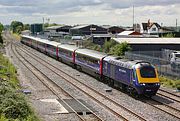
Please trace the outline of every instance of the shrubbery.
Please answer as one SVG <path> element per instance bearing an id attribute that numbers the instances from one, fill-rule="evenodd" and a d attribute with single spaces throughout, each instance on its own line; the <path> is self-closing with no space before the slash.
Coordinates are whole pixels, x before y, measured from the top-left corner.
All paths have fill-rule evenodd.
<path id="1" fill-rule="evenodd" d="M 124 55 L 126 51 L 130 51 L 131 49 L 127 42 L 122 43 L 120 44 L 116 42 L 113 40 L 108 40 L 110 41 L 106 41 L 104 44 L 104 45 L 101 46 L 93 43 L 90 41 L 85 41 L 84 43 L 84 47 L 90 49 L 96 50 L 102 52 L 106 52 L 104 53 L 115 55 L 120 56 Z"/>
<path id="2" fill-rule="evenodd" d="M 118 44 L 111 48 L 110 47 L 110 52 L 108 53 L 119 56 L 123 56 L 124 55 L 126 51 L 130 51 L 131 49 L 127 42 L 123 42 L 125 43 Z"/>
<path id="3" fill-rule="evenodd" d="M 161 84 L 162 85 L 167 87 L 176 88 L 179 90 L 180 90 L 180 80 L 173 80 L 166 77 L 161 76 L 160 78 L 159 76 Z"/>
<path id="4" fill-rule="evenodd" d="M 25 99 L 24 95 L 19 91 L 17 90 L 20 90 L 19 84 L 16 75 L 16 69 L 10 64 L 8 60 L 1 55 L 0 56 L 0 121 L 10 121 L 8 120 L 15 121 L 37 121 L 38 119 L 34 114 L 32 110 Z"/>

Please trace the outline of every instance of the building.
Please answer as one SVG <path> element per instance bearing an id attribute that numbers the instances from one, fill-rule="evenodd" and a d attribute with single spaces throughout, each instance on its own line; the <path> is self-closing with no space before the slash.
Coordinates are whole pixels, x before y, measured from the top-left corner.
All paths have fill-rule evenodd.
<path id="1" fill-rule="evenodd" d="M 60 25 L 62 26 L 54 26 L 48 27 L 47 26 L 46 31 L 53 32 L 65 32 L 69 33 L 70 28 L 72 28 L 72 26 L 64 25 Z"/>
<path id="2" fill-rule="evenodd" d="M 116 36 L 119 37 L 142 37 L 142 34 L 138 32 L 134 31 L 124 31 L 120 33 Z"/>
<path id="3" fill-rule="evenodd" d="M 107 29 L 100 26 L 95 25 L 91 24 L 92 25 L 79 25 L 74 27 L 70 29 L 70 33 L 73 37 L 74 36 L 78 35 L 79 37 L 79 35 L 82 36 L 96 34 L 107 34 Z"/>
<path id="4" fill-rule="evenodd" d="M 141 28 L 140 26 L 141 30 L 140 28 L 140 33 L 150 35 L 155 35 L 160 36 L 160 37 L 169 33 L 173 33 L 175 31 L 165 28 L 166 27 L 161 27 L 158 23 L 152 22 L 151 23 L 149 19 L 147 23 L 142 23 Z"/>
<path id="5" fill-rule="evenodd" d="M 131 46 L 133 52 L 134 51 L 161 51 L 163 49 L 178 50 L 180 50 L 180 38 L 113 38 L 115 41 L 119 43 L 126 42 Z"/>
<path id="6" fill-rule="evenodd" d="M 125 29 L 121 27 L 117 26 L 103 25 L 102 27 L 107 29 L 108 33 L 111 34 L 117 34 L 122 32 L 126 30 Z"/>
<path id="7" fill-rule="evenodd" d="M 141 30 L 139 31 L 143 34 L 156 35 L 158 35 L 160 31 L 161 27 L 158 23 L 149 22 L 151 21 L 149 19 L 147 23 L 142 23 Z"/>
<path id="8" fill-rule="evenodd" d="M 93 43 L 100 45 L 102 45 L 106 42 L 104 41 L 109 41 L 111 39 L 111 35 L 107 34 L 93 34 L 92 37 Z"/>
<path id="9" fill-rule="evenodd" d="M 60 26 L 55 26 L 47 27 L 45 31 L 44 30 L 44 34 L 50 37 L 58 37 L 62 38 L 66 35 L 69 35 L 69 31 L 71 27 L 72 29 L 72 26 L 64 25 Z"/>
<path id="10" fill-rule="evenodd" d="M 30 28 L 31 34 L 36 34 L 44 32 L 43 31 L 43 24 L 31 24 Z"/>

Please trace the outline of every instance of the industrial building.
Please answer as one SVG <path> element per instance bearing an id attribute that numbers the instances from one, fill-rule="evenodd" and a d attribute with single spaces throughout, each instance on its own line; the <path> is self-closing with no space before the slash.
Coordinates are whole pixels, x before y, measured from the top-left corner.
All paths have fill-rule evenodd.
<path id="1" fill-rule="evenodd" d="M 31 24 L 30 28 L 31 34 L 36 34 L 44 32 L 43 31 L 43 24 Z"/>
<path id="2" fill-rule="evenodd" d="M 82 36 L 86 35 L 99 34 L 107 34 L 108 33 L 106 28 L 103 28 L 103 27 L 91 24 L 92 25 L 79 25 L 74 27 L 70 29 L 70 34 L 73 36 L 79 35 Z"/>
<path id="3" fill-rule="evenodd" d="M 62 38 L 66 35 L 69 35 L 69 31 L 71 27 L 72 29 L 72 26 L 64 25 L 60 26 L 55 26 L 47 27 L 45 31 L 44 30 L 44 34 L 50 37 L 58 37 Z"/>
<path id="4" fill-rule="evenodd" d="M 126 42 L 131 46 L 133 52 L 134 51 L 161 51 L 163 49 L 178 50 L 180 50 L 180 38 L 113 38 L 115 41 L 119 43 Z"/>
<path id="5" fill-rule="evenodd" d="M 126 30 L 125 29 L 121 27 L 117 26 L 103 25 L 102 27 L 107 29 L 108 33 L 113 34 L 117 34 L 122 32 Z"/>

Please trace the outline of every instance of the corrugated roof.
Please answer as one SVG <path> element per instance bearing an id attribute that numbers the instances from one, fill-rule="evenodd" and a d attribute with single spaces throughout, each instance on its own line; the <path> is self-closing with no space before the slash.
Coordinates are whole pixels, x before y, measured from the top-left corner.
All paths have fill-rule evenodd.
<path id="1" fill-rule="evenodd" d="M 78 29 L 83 28 L 88 26 L 92 26 L 90 25 L 86 25 L 88 24 L 84 25 L 79 25 L 72 28 L 70 29 Z"/>
<path id="2" fill-rule="evenodd" d="M 50 27 L 45 28 L 47 29 L 57 29 L 62 27 L 64 26 L 52 26 Z"/>
<path id="3" fill-rule="evenodd" d="M 134 32 L 136 31 L 124 31 L 118 34 L 119 35 L 129 35 L 133 33 Z"/>
<path id="4" fill-rule="evenodd" d="M 130 44 L 180 44 L 180 38 L 113 38 L 114 40 L 120 43 L 124 42 L 128 42 Z"/>

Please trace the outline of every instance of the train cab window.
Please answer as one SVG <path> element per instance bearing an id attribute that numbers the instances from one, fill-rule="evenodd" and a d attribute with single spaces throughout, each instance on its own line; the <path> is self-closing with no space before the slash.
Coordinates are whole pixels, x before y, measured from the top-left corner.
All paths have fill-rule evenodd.
<path id="1" fill-rule="evenodd" d="M 155 78 L 156 76 L 155 69 L 153 67 L 149 66 L 145 67 L 142 67 L 140 70 L 141 77 L 146 78 Z"/>

